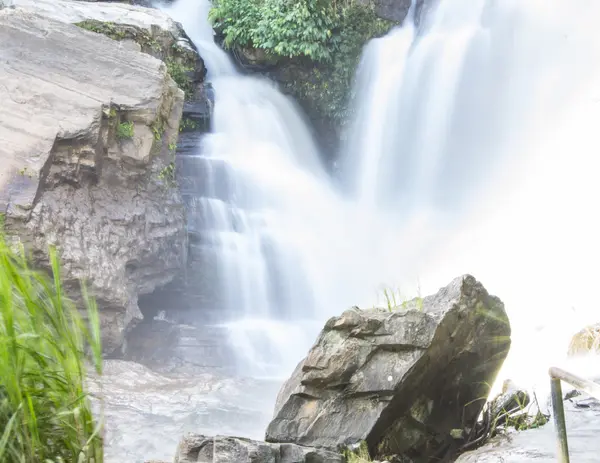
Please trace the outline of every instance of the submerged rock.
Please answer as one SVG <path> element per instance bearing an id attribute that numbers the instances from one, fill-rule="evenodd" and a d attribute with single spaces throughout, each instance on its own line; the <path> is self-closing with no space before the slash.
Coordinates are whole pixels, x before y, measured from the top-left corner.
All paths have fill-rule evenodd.
<path id="1" fill-rule="evenodd" d="M 489 294 L 472 276 L 463 276 L 454 280 L 435 295 L 411 301 L 391 311 L 384 309 L 361 310 L 355 308 L 329 320 L 308 355 L 299 365 L 278 396 L 274 418 L 267 428 L 266 440 L 270 442 L 287 442 L 330 449 L 366 440 L 372 456 L 398 455 L 415 462 L 428 461 L 432 458 L 451 454 L 454 446 L 453 430 L 473 427 L 485 403 L 491 385 L 509 350 L 511 329 L 502 302 Z"/>
<path id="2" fill-rule="evenodd" d="M 189 434 L 183 438 L 178 448 L 175 463 L 343 463 L 342 456 L 336 452 L 300 446 L 292 444 L 271 444 L 244 438 L 217 436 L 210 437 L 194 434 Z"/>
<path id="3" fill-rule="evenodd" d="M 169 76 L 165 64 L 150 56 L 130 49 L 108 38 L 21 8 L 0 9 L 0 75 L 0 165 L 0 212 L 5 214 L 5 233 L 15 240 L 20 240 L 31 253 L 35 266 L 46 266 L 48 244 L 58 245 L 63 265 L 65 286 L 72 296 L 79 294 L 79 280 L 86 280 L 99 305 L 105 351 L 114 351 L 122 345 L 124 333 L 142 317 L 137 304 L 138 295 L 148 293 L 172 280 L 185 263 L 187 254 L 184 208 L 173 175 L 174 150 L 183 104 L 183 94 Z"/>

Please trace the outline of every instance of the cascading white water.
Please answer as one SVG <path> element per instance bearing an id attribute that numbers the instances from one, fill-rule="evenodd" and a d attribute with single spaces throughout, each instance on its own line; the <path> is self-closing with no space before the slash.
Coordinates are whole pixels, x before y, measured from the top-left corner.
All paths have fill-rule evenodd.
<path id="1" fill-rule="evenodd" d="M 336 220 L 343 208 L 330 185 L 316 147 L 303 120 L 292 101 L 283 95 L 267 80 L 238 74 L 228 56 L 213 42 L 213 32 L 207 19 L 210 4 L 205 0 L 180 0 L 165 10 L 181 23 L 198 48 L 208 70 L 208 78 L 214 89 L 215 101 L 210 133 L 205 136 L 195 158 L 200 196 L 191 206 L 190 219 L 196 227 L 201 243 L 214 258 L 215 266 L 210 271 L 218 273 L 219 309 L 240 363 L 248 367 L 244 373 L 271 375 L 288 374 L 310 344 L 322 322 L 313 311 L 324 301 L 318 288 L 322 281 L 320 269 L 328 266 L 319 261 L 328 255 L 329 243 L 335 240 Z"/>
<path id="2" fill-rule="evenodd" d="M 600 8 L 593 0 L 579 2 L 531 0 L 443 0 L 427 14 L 418 29 L 411 20 L 366 47 L 357 78 L 358 110 L 342 160 L 343 179 L 351 194 L 346 198 L 332 189 L 312 140 L 294 106 L 267 81 L 239 75 L 225 53 L 214 44 L 207 20 L 207 1 L 180 0 L 168 10 L 183 25 L 205 59 L 216 96 L 213 126 L 197 155 L 205 177 L 204 194 L 198 205 L 202 226 L 202 240 L 217 254 L 224 313 L 229 313 L 231 338 L 241 355 L 255 367 L 272 362 L 284 375 L 303 355 L 325 317 L 354 304 L 371 304 L 379 284 L 399 285 L 406 296 L 412 295 L 417 278 L 422 293 L 432 292 L 460 273 L 472 273 L 506 302 L 513 327 L 513 350 L 505 369 L 514 379 L 531 384 L 544 376 L 548 361 L 560 362 L 569 336 L 586 323 L 598 321 L 593 300 L 593 286 L 600 272 L 593 270 L 600 257 L 600 227 L 592 212 L 600 190 L 595 178 L 600 135 L 594 124 L 599 114 L 600 41 L 594 36 Z M 544 346 L 542 356 L 530 348 Z"/>
<path id="3" fill-rule="evenodd" d="M 600 321 L 594 289 L 600 276 L 600 224 L 595 212 L 600 195 L 599 168 L 600 136 L 600 40 L 597 34 L 600 6 L 596 1 L 492 0 L 441 0 L 416 31 L 412 21 L 367 45 L 358 76 L 358 117 L 344 157 L 344 178 L 358 204 L 394 230 L 395 241 L 384 241 L 374 231 L 372 235 L 388 252 L 379 274 L 383 281 L 394 280 L 394 270 L 384 263 L 389 260 L 420 277 L 421 290 L 428 294 L 460 273 L 472 273 L 505 301 L 513 327 L 513 346 L 503 373 L 526 385 L 545 384 L 548 364 L 564 362 L 570 335 L 587 324 Z M 411 288 L 406 272 L 397 282 Z M 410 260 L 400 260 L 398 256 L 410 256 Z"/>

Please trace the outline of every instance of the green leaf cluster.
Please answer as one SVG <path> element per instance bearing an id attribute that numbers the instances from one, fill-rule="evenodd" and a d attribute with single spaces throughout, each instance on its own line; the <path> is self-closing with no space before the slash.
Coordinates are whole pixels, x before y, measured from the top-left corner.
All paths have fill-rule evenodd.
<path id="1" fill-rule="evenodd" d="M 335 38 L 333 31 L 337 24 L 338 16 L 337 10 L 329 0 L 216 0 L 209 17 L 215 28 L 225 35 L 225 45 L 229 47 L 236 46 L 261 48 L 273 54 L 290 58 L 301 56 L 306 56 L 318 61 L 329 61 L 335 49 Z"/>
<path id="2" fill-rule="evenodd" d="M 30 269 L 22 253 L 14 253 L 0 236 L 0 461 L 10 463 L 42 462 L 49 463 L 103 463 L 101 424 L 95 421 L 85 388 L 87 360 L 91 361 L 97 372 L 101 374 L 102 362 L 98 313 L 92 300 L 83 295 L 88 309 L 86 323 L 71 301 L 66 298 L 61 287 L 59 266 L 56 252 L 51 250 L 51 258 L 53 278 Z"/>
<path id="3" fill-rule="evenodd" d="M 353 78 L 364 44 L 372 38 L 385 34 L 395 23 L 378 18 L 375 12 L 373 4 L 369 2 L 320 0 L 214 0 L 210 18 L 216 30 L 223 34 L 225 46 L 231 48 L 243 48 L 252 47 L 265 50 L 268 54 L 293 59 L 309 59 L 309 64 L 301 66 L 310 71 L 299 74 L 297 78 L 287 83 L 289 92 L 324 117 L 340 123 L 349 118 L 348 105 Z"/>

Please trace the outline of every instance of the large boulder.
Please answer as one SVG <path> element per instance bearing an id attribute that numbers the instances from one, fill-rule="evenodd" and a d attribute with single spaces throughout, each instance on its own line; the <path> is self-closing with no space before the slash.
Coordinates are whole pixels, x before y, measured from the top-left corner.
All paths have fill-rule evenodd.
<path id="1" fill-rule="evenodd" d="M 167 14 L 161 10 L 122 3 L 93 2 L 70 0 L 11 0 L 11 5 L 22 10 L 43 15 L 45 17 L 77 25 L 82 28 L 105 35 L 130 47 L 151 55 L 165 62 L 172 77 L 183 91 L 190 100 L 199 89 L 198 96 L 205 100 L 202 85 L 206 72 L 202 59 L 180 24 L 176 22 Z"/>
<path id="2" fill-rule="evenodd" d="M 489 295 L 482 285 L 471 276 L 461 276 L 434 295 L 408 302 L 393 310 L 383 309 L 360 310 L 355 308 L 329 320 L 308 355 L 299 365 L 278 396 L 274 418 L 267 428 L 266 440 L 270 442 L 287 442 L 316 447 L 329 448 L 366 441 L 372 456 L 401 455 L 411 461 L 426 461 L 433 456 L 451 452 L 454 444 L 450 436 L 453 430 L 470 428 L 475 424 L 499 369 L 510 347 L 510 325 L 502 303 L 498 298 Z"/>
<path id="3" fill-rule="evenodd" d="M 189 434 L 183 438 L 178 447 L 175 463 L 343 463 L 342 456 L 338 453 L 320 449 L 304 447 L 292 444 L 273 444 L 241 438 L 222 436 L 210 437 L 194 434 Z"/>
<path id="4" fill-rule="evenodd" d="M 41 267 L 47 263 L 48 244 L 58 245 L 62 261 L 66 288 L 75 298 L 79 291 L 79 280 L 85 280 L 99 304 L 105 351 L 114 351 L 122 345 L 124 335 L 141 317 L 137 302 L 139 295 L 148 293 L 172 280 L 185 263 L 187 254 L 184 207 L 173 177 L 174 151 L 183 104 L 183 93 L 169 76 L 165 64 L 158 59 L 123 46 L 111 39 L 21 8 L 4 8 L 0 12 L 0 124 L 0 213 L 5 215 L 5 233 L 15 240 L 20 240 L 31 253 L 35 264 Z"/>

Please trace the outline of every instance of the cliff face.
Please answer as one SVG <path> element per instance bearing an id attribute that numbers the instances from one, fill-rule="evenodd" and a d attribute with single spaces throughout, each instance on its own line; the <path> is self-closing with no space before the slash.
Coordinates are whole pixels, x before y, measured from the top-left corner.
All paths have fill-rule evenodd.
<path id="1" fill-rule="evenodd" d="M 4 213 L 5 231 L 11 240 L 22 242 L 39 267 L 46 265 L 48 244 L 56 245 L 60 251 L 67 290 L 77 299 L 80 280 L 84 280 L 99 303 L 105 352 L 113 352 L 122 346 L 124 334 L 141 318 L 137 298 L 170 281 L 185 263 L 187 256 L 184 208 L 174 178 L 174 152 L 183 105 L 183 93 L 170 77 L 164 62 L 123 43 L 24 8 L 0 9 L 0 101 L 0 213 Z"/>

